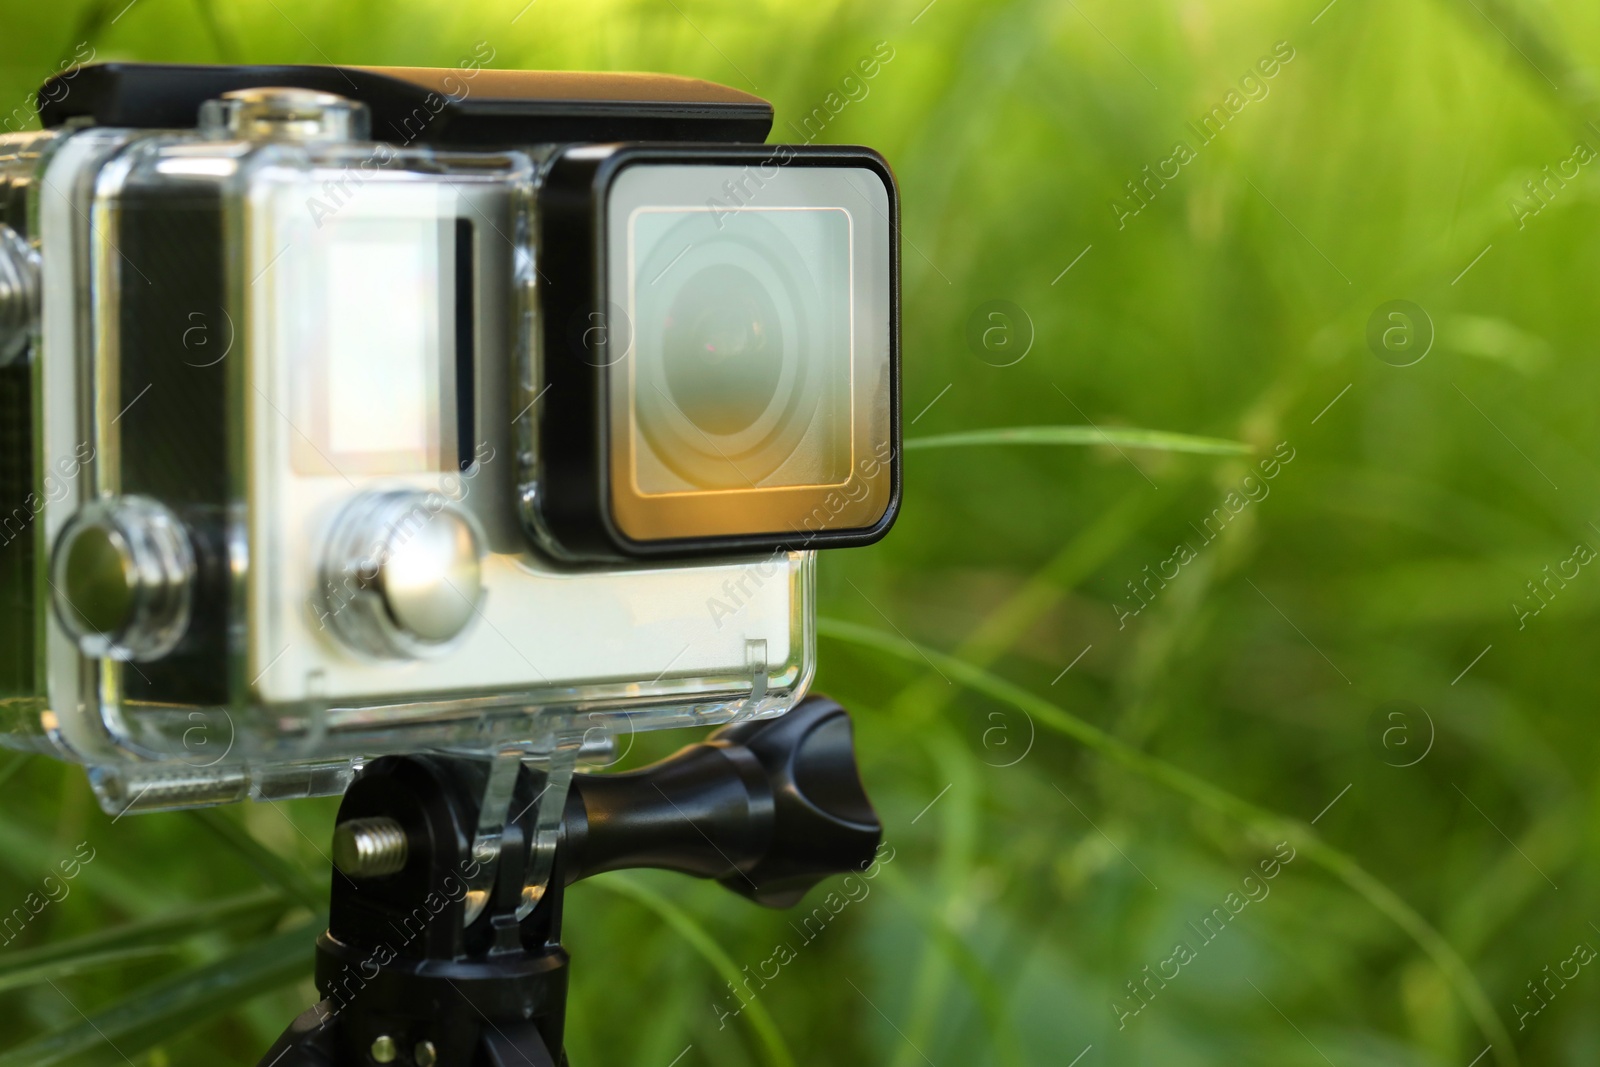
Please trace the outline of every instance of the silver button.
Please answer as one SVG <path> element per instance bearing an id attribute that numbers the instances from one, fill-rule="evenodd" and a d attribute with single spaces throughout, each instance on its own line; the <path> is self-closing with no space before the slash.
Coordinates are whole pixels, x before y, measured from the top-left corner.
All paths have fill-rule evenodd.
<path id="1" fill-rule="evenodd" d="M 70 519 L 56 539 L 51 564 L 54 607 L 59 620 L 87 656 L 128 660 L 153 660 L 168 654 L 181 640 L 189 625 L 195 570 L 193 548 L 181 522 L 168 508 L 149 498 L 130 496 L 89 503 Z"/>
<path id="2" fill-rule="evenodd" d="M 316 608 L 320 624 L 334 631 L 351 649 L 380 658 L 420 658 L 447 650 L 477 617 L 484 594 L 481 569 L 483 538 L 473 518 L 439 494 L 401 491 L 363 495 L 347 505 L 334 522 L 325 553 Z"/>
<path id="3" fill-rule="evenodd" d="M 366 140 L 370 134 L 370 113 L 365 104 L 331 93 L 292 87 L 257 87 L 227 92 L 221 99 L 204 102 L 199 115 L 202 135 L 213 138 L 228 137 L 250 140 L 335 141 Z"/>

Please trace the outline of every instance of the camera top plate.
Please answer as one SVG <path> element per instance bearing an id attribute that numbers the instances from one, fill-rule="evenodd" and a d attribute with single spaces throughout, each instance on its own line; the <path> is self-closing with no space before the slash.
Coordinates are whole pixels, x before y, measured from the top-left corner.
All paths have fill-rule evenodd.
<path id="1" fill-rule="evenodd" d="M 771 103 L 741 91 L 694 78 L 657 74 L 438 68 L 358 67 L 305 65 L 193 65 L 114 62 L 74 68 L 52 78 L 40 89 L 41 121 L 48 129 L 85 116 L 98 126 L 179 129 L 197 126 L 200 104 L 234 90 L 270 86 L 320 90 L 363 102 L 370 109 L 375 139 L 440 145 L 486 147 L 579 141 L 688 141 L 730 143 L 764 143 L 774 119 Z"/>

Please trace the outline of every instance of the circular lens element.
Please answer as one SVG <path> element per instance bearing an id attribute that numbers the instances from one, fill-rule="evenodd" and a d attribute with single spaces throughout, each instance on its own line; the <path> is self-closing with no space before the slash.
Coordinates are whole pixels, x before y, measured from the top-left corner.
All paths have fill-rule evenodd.
<path id="1" fill-rule="evenodd" d="M 666 318 L 662 354 L 668 393 L 684 417 L 710 434 L 733 435 L 749 428 L 771 405 L 782 378 L 784 347 L 778 311 L 771 295 L 756 276 L 744 267 L 723 263 L 701 268 L 679 291 Z"/>
<path id="2" fill-rule="evenodd" d="M 718 216 L 704 212 L 666 213 L 649 224 L 658 228 L 635 276 L 636 323 L 632 393 L 634 424 L 642 448 L 636 476 L 644 492 L 747 488 L 834 482 L 841 441 L 846 452 L 849 414 L 848 265 L 833 262 L 847 255 L 848 236 L 828 230 L 836 213 L 747 211 Z M 797 241 L 814 250 L 804 255 Z"/>

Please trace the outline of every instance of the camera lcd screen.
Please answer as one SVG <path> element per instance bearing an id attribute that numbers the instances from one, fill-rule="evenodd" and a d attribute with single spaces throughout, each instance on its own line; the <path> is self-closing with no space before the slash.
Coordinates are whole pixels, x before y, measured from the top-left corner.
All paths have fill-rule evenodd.
<path id="1" fill-rule="evenodd" d="M 471 226 L 462 220 L 441 217 L 432 198 L 416 214 L 357 214 L 320 220 L 321 226 L 303 228 L 286 259 L 291 307 L 297 310 L 293 463 L 299 473 L 323 475 L 391 475 L 456 470 L 464 454 L 461 439 L 472 431 Z"/>
<path id="2" fill-rule="evenodd" d="M 372 240 L 343 240 L 329 247 L 327 295 L 329 332 L 321 383 L 327 398 L 325 440 L 331 457 L 387 460 L 385 473 L 437 466 L 440 403 L 439 278 L 433 245 L 401 232 L 381 235 Z"/>

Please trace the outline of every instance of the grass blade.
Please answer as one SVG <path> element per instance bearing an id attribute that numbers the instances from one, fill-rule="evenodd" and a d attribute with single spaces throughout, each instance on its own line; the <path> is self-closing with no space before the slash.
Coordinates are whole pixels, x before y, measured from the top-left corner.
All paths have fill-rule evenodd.
<path id="1" fill-rule="evenodd" d="M 1159 497 L 1140 487 L 1107 508 L 1030 577 L 1017 591 L 984 618 L 955 653 L 964 661 L 984 668 L 995 661 L 1087 576 L 1105 563 L 1163 504 Z M 932 670 L 902 688 L 889 704 L 890 713 L 913 723 L 928 721 L 938 715 L 957 697 L 958 690 Z"/>
<path id="2" fill-rule="evenodd" d="M 68 959 L 52 961 L 46 964 L 23 967 L 9 966 L 0 974 L 0 992 L 42 984 L 52 979 L 67 977 L 96 970 L 176 954 L 175 946 L 148 946 L 93 953 L 79 953 Z"/>
<path id="3" fill-rule="evenodd" d="M 937 448 L 1006 445 L 1072 445 L 1077 446 L 1110 445 L 1116 447 L 1211 455 L 1237 455 L 1251 453 L 1251 447 L 1243 442 L 1148 429 L 1061 425 L 986 429 L 908 438 L 903 442 L 906 450 Z"/>
<path id="4" fill-rule="evenodd" d="M 1017 685 L 963 661 L 886 632 L 842 620 L 818 618 L 818 632 L 822 635 L 893 655 L 915 665 L 930 661 L 957 683 L 1018 708 L 1042 726 L 1073 739 L 1139 775 L 1248 827 L 1265 840 L 1287 840 L 1316 864 L 1340 879 L 1405 931 L 1444 974 L 1485 1036 L 1493 1043 L 1497 1061 L 1506 1067 L 1514 1067 L 1519 1061 L 1510 1034 L 1465 961 L 1432 925 L 1391 889 L 1362 868 L 1355 859 L 1324 842 L 1308 825 L 1256 806 L 1172 764 L 1141 751 Z"/>
<path id="5" fill-rule="evenodd" d="M 929 894 L 937 903 L 929 905 L 941 921 L 954 921 L 969 899 L 970 875 L 979 862 L 982 788 L 970 757 L 947 719 L 939 717 L 927 720 L 915 729 L 919 742 L 926 749 L 950 798 L 942 802 L 938 810 L 937 859 L 926 871 L 923 880 Z M 949 943 L 930 937 L 921 947 L 918 964 L 905 970 L 902 982 L 916 975 L 911 985 L 910 1009 L 889 1067 L 923 1067 L 924 1049 L 933 1045 L 948 1014 L 943 1010 L 958 961 L 951 959 Z"/>
<path id="6" fill-rule="evenodd" d="M 180 1032 L 214 1016 L 237 1008 L 242 1002 L 302 978 L 310 972 L 313 960 L 312 943 L 326 925 L 326 916 L 320 916 L 211 964 L 168 978 L 60 1030 L 41 1036 L 0 1055 L 0 1067 L 49 1067 L 70 1063 L 75 1067 L 121 1063 L 175 1037 Z"/>
<path id="7" fill-rule="evenodd" d="M 726 981 L 735 985 L 744 978 L 738 967 L 709 933 L 695 920 L 671 901 L 631 878 L 613 872 L 593 879 L 588 883 L 627 897 L 654 912 L 678 933 Z M 740 1014 L 748 1016 L 751 1027 L 759 1039 L 770 1067 L 796 1067 L 795 1061 L 773 1019 L 758 999 L 751 999 Z M 1 1060 L 0 1067 L 11 1067 Z"/>
<path id="8" fill-rule="evenodd" d="M 314 910 L 322 909 L 327 893 L 315 885 L 307 874 L 259 842 L 232 818 L 219 809 L 203 808 L 191 810 L 188 814 L 205 826 L 238 852 L 251 867 L 290 897 Z"/>
<path id="9" fill-rule="evenodd" d="M 213 932 L 239 919 L 255 917 L 265 921 L 281 913 L 288 907 L 284 897 L 276 891 L 264 889 L 215 901 L 182 906 L 178 911 L 112 927 L 79 937 L 0 956 L 0 988 L 10 988 L 14 974 L 36 972 L 54 975 L 53 967 L 69 968 L 85 960 L 127 950 L 157 946 L 164 950 L 188 937 Z"/>
<path id="10" fill-rule="evenodd" d="M 939 947 L 973 993 L 990 1035 L 996 1063 L 1002 1067 L 1025 1067 L 1027 1061 L 1019 1045 L 1015 1031 L 1007 1019 L 1008 1009 L 1004 993 L 989 972 L 984 963 L 942 911 L 923 897 L 905 876 L 886 865 L 881 868 L 888 890 L 918 922 L 931 942 Z"/>
<path id="11" fill-rule="evenodd" d="M 59 861 L 72 857 L 73 846 L 47 836 L 17 817 L 20 813 L 17 806 L 8 806 L 0 815 L 0 867 L 22 880 L 31 880 L 37 872 L 54 870 Z M 118 911 L 141 913 L 154 912 L 170 901 L 170 896 L 153 886 L 147 878 L 141 878 L 119 868 L 120 856 L 96 849 L 91 875 L 77 882 L 75 892 L 87 892 Z"/>

